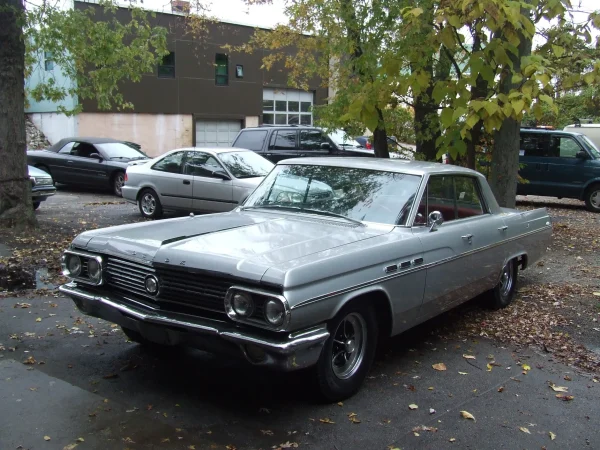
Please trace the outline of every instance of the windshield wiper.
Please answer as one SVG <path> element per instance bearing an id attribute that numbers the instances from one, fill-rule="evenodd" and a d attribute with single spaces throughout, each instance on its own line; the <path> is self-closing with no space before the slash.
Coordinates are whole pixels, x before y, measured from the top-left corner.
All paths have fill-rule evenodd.
<path id="1" fill-rule="evenodd" d="M 259 209 L 278 209 L 291 211 L 295 211 L 318 215 L 328 216 L 333 217 L 344 219 L 351 222 L 361 226 L 365 226 L 365 224 L 359 220 L 350 218 L 341 214 L 325 211 L 307 208 L 297 207 L 293 206 L 273 205 L 257 205 L 255 206 L 242 206 L 240 210 Z"/>

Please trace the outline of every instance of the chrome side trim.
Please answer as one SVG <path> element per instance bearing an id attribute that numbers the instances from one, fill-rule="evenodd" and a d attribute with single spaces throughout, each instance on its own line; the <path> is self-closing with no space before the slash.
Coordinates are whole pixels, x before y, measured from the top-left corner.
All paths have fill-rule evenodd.
<path id="1" fill-rule="evenodd" d="M 540 229 L 527 232 L 517 236 L 473 250 L 453 256 L 428 264 L 421 264 L 391 275 L 383 276 L 367 282 L 362 283 L 306 300 L 297 304 L 292 306 L 291 310 L 306 306 L 310 304 L 356 290 L 383 282 L 392 279 L 404 276 L 418 271 L 427 269 L 469 256 L 476 253 L 500 246 L 505 244 L 552 228 L 551 225 Z"/>

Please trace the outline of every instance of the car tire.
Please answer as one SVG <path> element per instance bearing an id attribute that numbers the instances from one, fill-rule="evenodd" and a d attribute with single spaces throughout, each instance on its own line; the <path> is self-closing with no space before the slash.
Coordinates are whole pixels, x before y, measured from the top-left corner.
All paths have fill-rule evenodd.
<path id="1" fill-rule="evenodd" d="M 518 270 L 518 265 L 517 260 L 512 259 L 503 267 L 499 282 L 494 288 L 487 292 L 485 296 L 487 306 L 491 309 L 496 310 L 504 308 L 510 305 L 514 298 L 517 290 Z"/>
<path id="2" fill-rule="evenodd" d="M 596 183 L 588 187 L 585 194 L 585 199 L 586 209 L 591 212 L 600 213 L 600 184 Z"/>
<path id="3" fill-rule="evenodd" d="M 114 173 L 111 179 L 111 184 L 114 195 L 119 196 L 117 197 L 122 197 L 122 188 L 124 184 L 125 177 L 125 173 L 121 171 L 117 171 L 119 172 Z"/>
<path id="4" fill-rule="evenodd" d="M 41 204 L 41 202 L 33 202 L 33 209 L 36 210 L 38 209 Z"/>
<path id="5" fill-rule="evenodd" d="M 141 214 L 146 218 L 154 219 L 158 219 L 162 217 L 163 213 L 162 206 L 159 198 L 157 193 L 152 189 L 147 188 L 141 191 L 138 197 L 138 206 Z"/>
<path id="6" fill-rule="evenodd" d="M 319 392 L 321 399 L 330 402 L 340 401 L 349 397 L 357 392 L 365 379 L 369 371 L 375 356 L 378 339 L 378 326 L 375 312 L 371 306 L 354 302 L 343 308 L 340 312 L 329 324 L 330 337 L 326 341 L 318 361 L 314 369 Z"/>

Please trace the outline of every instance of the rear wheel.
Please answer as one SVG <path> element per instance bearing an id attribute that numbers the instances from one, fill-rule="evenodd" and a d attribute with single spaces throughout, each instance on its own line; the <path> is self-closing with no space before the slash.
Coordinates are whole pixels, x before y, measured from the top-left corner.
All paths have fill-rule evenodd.
<path id="1" fill-rule="evenodd" d="M 144 217 L 153 219 L 157 219 L 162 217 L 163 212 L 161 203 L 159 198 L 156 192 L 152 189 L 145 189 L 138 195 L 138 206 L 141 213 Z"/>
<path id="2" fill-rule="evenodd" d="M 600 184 L 594 184 L 588 188 L 585 195 L 585 199 L 586 207 L 589 211 L 593 212 L 600 213 Z"/>
<path id="3" fill-rule="evenodd" d="M 378 330 L 376 315 L 371 306 L 355 303 L 347 306 L 329 323 L 330 336 L 325 344 L 315 369 L 320 394 L 326 401 L 339 401 L 349 397 L 357 392 L 367 375 L 373 361 L 377 344 Z"/>
<path id="4" fill-rule="evenodd" d="M 112 183 L 113 192 L 116 196 L 121 197 L 122 197 L 122 188 L 124 184 L 125 180 L 125 173 L 123 172 L 118 172 L 113 175 L 112 179 Z"/>
<path id="5" fill-rule="evenodd" d="M 505 266 L 503 267 L 499 282 L 494 288 L 486 293 L 487 306 L 495 310 L 507 307 L 513 300 L 516 292 L 518 273 L 517 261 L 514 259 L 507 262 Z"/>

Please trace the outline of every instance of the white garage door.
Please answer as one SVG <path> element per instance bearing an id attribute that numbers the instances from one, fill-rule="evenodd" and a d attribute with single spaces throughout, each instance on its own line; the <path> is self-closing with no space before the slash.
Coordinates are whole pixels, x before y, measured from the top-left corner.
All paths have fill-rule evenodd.
<path id="1" fill-rule="evenodd" d="M 241 121 L 211 120 L 196 120 L 196 147 L 226 147 L 230 146 L 241 127 Z"/>

